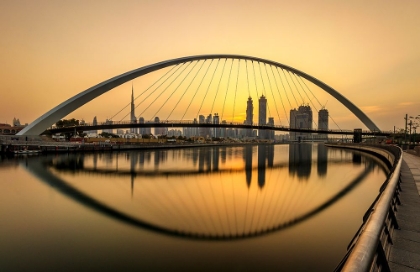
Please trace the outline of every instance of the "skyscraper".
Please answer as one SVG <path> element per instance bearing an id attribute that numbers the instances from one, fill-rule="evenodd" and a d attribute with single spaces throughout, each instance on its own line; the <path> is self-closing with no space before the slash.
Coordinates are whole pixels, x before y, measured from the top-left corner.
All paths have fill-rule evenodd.
<path id="1" fill-rule="evenodd" d="M 210 127 L 206 127 L 205 130 L 205 137 L 210 137 L 210 139 L 213 135 L 212 134 L 212 129 Z M 208 124 L 212 124 L 213 122 L 213 118 L 211 112 L 207 117 L 205 121 Z"/>
<path id="2" fill-rule="evenodd" d="M 206 135 L 206 128 L 204 127 L 199 127 L 198 131 L 199 135 L 197 136 L 205 137 Z M 204 124 L 205 122 L 205 116 L 203 115 L 199 115 L 199 119 L 198 120 L 199 124 Z"/>
<path id="3" fill-rule="evenodd" d="M 131 105 L 131 115 L 130 119 L 131 123 L 137 123 L 137 119 L 135 115 L 135 110 L 134 97 L 134 93 L 133 86 L 132 84 L 132 88 Z M 132 128 L 131 127 L 130 132 L 133 133 L 137 134 L 137 128 Z"/>
<path id="4" fill-rule="evenodd" d="M 151 133 L 151 128 L 149 127 L 142 127 L 139 129 L 139 133 L 142 135 L 150 135 Z M 139 121 L 140 124 L 145 124 L 145 119 L 142 117 L 140 117 L 138 121 Z"/>
<path id="5" fill-rule="evenodd" d="M 94 125 L 95 127 L 98 123 L 97 122 L 97 118 L 95 115 L 92 122 L 93 127 Z M 97 130 L 92 130 L 88 132 L 91 134 L 97 134 Z"/>
<path id="6" fill-rule="evenodd" d="M 298 110 L 294 109 L 293 108 L 290 112 L 290 128 L 305 129 L 312 129 L 312 124 L 313 120 L 312 111 L 309 105 L 303 105 L 298 108 Z M 291 132 L 290 135 L 291 140 L 299 140 L 299 138 L 303 138 L 311 134 L 306 133 L 298 132 L 297 132 Z"/>
<path id="7" fill-rule="evenodd" d="M 327 131 L 329 127 L 328 123 L 329 119 L 329 113 L 327 109 L 323 108 L 318 112 L 318 129 L 321 130 Z M 327 139 L 327 134 L 319 134 L 320 138 L 323 139 Z"/>
<path id="8" fill-rule="evenodd" d="M 258 124 L 259 126 L 263 126 L 266 125 L 267 119 L 267 100 L 264 95 L 262 95 L 259 100 L 259 113 L 258 120 L 259 120 Z M 259 130 L 258 135 L 259 138 L 262 139 L 267 139 L 266 134 L 267 136 L 266 130 Z"/>
<path id="9" fill-rule="evenodd" d="M 154 130 L 154 134 L 155 136 L 160 135 L 160 136 L 165 135 L 167 135 L 167 127 L 155 127 Z M 160 120 L 160 118 L 156 116 L 154 119 L 154 123 L 161 123 Z"/>
<path id="10" fill-rule="evenodd" d="M 265 133 L 267 133 L 268 139 L 273 140 L 274 140 L 275 132 L 274 130 L 270 130 Z M 268 125 L 273 127 L 274 125 L 274 119 L 273 117 L 269 117 L 268 120 Z"/>
<path id="11" fill-rule="evenodd" d="M 253 125 L 253 101 L 251 97 L 249 97 L 247 103 L 246 112 L 246 116 L 245 125 Z M 247 129 L 245 134 L 246 134 L 247 137 L 252 137 L 252 129 Z"/>
<path id="12" fill-rule="evenodd" d="M 221 133 L 220 137 L 226 138 L 227 136 L 227 131 L 226 127 L 222 127 L 224 128 L 221 128 Z M 226 120 L 222 120 L 222 124 L 225 125 L 227 124 L 227 121 Z"/>
<path id="13" fill-rule="evenodd" d="M 213 122 L 214 124 L 218 124 L 220 123 L 220 119 L 218 113 L 215 113 L 213 118 Z M 214 128 L 213 133 L 213 137 L 220 137 L 220 128 Z"/>

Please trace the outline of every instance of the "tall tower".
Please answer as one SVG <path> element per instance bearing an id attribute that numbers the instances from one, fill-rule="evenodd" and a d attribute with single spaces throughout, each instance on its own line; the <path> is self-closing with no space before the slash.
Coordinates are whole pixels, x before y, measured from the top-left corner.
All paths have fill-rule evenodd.
<path id="1" fill-rule="evenodd" d="M 318 129 L 321 130 L 327 131 L 329 127 L 328 121 L 329 119 L 329 113 L 327 109 L 323 108 L 318 112 Z M 327 139 L 327 134 L 319 134 L 321 139 Z"/>
<path id="2" fill-rule="evenodd" d="M 290 129 L 297 128 L 297 122 L 296 117 L 298 113 L 298 112 L 295 108 L 290 110 Z M 296 132 L 290 132 L 290 139 L 292 140 L 296 140 Z"/>
<path id="3" fill-rule="evenodd" d="M 145 127 L 141 127 L 139 130 L 139 134 L 142 135 L 149 134 L 151 133 L 147 133 L 147 131 Z M 140 117 L 138 121 L 139 121 L 140 124 L 144 124 L 145 122 L 144 118 L 142 117 Z"/>
<path id="4" fill-rule="evenodd" d="M 267 100 L 264 95 L 262 95 L 259 100 L 259 112 L 258 121 L 259 119 L 258 125 L 261 126 L 266 125 L 267 119 Z M 259 130 L 258 135 L 259 138 L 262 139 L 266 139 L 266 130 Z"/>
<path id="5" fill-rule="evenodd" d="M 271 131 L 266 131 L 266 136 L 267 134 L 268 139 L 273 140 L 274 140 L 275 132 L 274 130 L 269 130 Z M 274 119 L 273 117 L 269 117 L 268 119 L 268 123 L 267 123 L 268 125 L 273 127 L 274 125 Z"/>
<path id="6" fill-rule="evenodd" d="M 214 124 L 218 124 L 220 123 L 220 119 L 218 113 L 215 113 L 213 117 L 213 122 Z M 220 128 L 214 128 L 213 132 L 213 136 L 216 137 L 220 137 Z"/>
<path id="7" fill-rule="evenodd" d="M 93 127 L 94 126 L 96 126 L 98 124 L 97 119 L 97 118 L 95 115 L 92 122 Z M 94 130 L 90 131 L 90 133 L 95 134 L 97 134 L 97 130 Z"/>
<path id="8" fill-rule="evenodd" d="M 245 124 L 248 125 L 253 125 L 253 101 L 251 97 L 249 97 L 247 102 L 246 113 L 246 117 Z M 247 137 L 251 137 L 252 135 L 252 131 L 251 129 L 247 129 L 246 131 L 246 135 Z"/>
<path id="9" fill-rule="evenodd" d="M 312 129 L 312 122 L 313 120 L 312 111 L 309 105 L 303 105 L 298 108 L 298 110 L 294 109 L 293 108 L 290 112 L 290 128 L 305 129 Z M 296 140 L 303 139 L 309 135 L 311 135 L 310 133 L 292 132 L 290 134 L 292 140 Z"/>
<path id="10" fill-rule="evenodd" d="M 133 86 L 132 84 L 132 88 L 131 105 L 131 115 L 130 119 L 131 123 L 137 123 L 137 119 L 135 115 L 135 111 L 134 98 L 134 93 Z M 131 128 L 131 133 L 133 133 L 137 134 L 137 128 Z"/>
<path id="11" fill-rule="evenodd" d="M 204 127 L 199 127 L 198 130 L 198 136 L 200 136 L 205 137 L 206 135 L 206 128 Z M 198 119 L 199 124 L 204 124 L 205 122 L 205 116 L 203 115 L 199 115 L 199 121 Z"/>

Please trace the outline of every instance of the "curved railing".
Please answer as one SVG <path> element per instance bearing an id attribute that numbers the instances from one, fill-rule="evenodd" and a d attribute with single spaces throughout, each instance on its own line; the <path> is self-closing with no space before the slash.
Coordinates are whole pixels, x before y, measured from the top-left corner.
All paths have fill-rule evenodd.
<path id="1" fill-rule="evenodd" d="M 364 215 L 363 222 L 361 226 L 347 248 L 347 254 L 334 271 L 390 271 L 387 260 L 392 242 L 392 238 L 393 230 L 398 227 L 395 215 L 397 205 L 400 204 L 398 196 L 399 192 L 400 173 L 402 161 L 402 150 L 396 146 L 372 145 L 347 145 L 327 145 L 330 146 L 344 148 L 357 149 L 366 152 L 373 153 L 385 160 L 389 163 L 390 171 L 387 179 L 380 189 L 380 193 Z"/>

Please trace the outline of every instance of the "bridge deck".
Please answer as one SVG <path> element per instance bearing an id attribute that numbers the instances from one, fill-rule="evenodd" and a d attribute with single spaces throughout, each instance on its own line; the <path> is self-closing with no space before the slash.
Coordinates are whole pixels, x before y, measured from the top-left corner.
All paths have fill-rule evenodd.
<path id="1" fill-rule="evenodd" d="M 402 190 L 400 194 L 401 205 L 399 206 L 397 214 L 397 219 L 400 229 L 394 231 L 393 240 L 393 245 L 390 252 L 389 263 L 391 271 L 420 271 L 420 157 L 408 153 L 404 153 L 401 171 L 401 176 L 402 180 L 401 185 Z"/>

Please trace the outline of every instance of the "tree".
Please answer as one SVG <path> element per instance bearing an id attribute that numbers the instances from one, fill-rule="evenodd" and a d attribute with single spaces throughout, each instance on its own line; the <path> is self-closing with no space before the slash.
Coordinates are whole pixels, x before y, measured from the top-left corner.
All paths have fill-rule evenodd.
<path id="1" fill-rule="evenodd" d="M 119 136 L 115 134 L 106 132 L 101 132 L 103 133 L 98 134 L 104 138 L 119 138 Z"/>
<path id="2" fill-rule="evenodd" d="M 74 118 L 70 119 L 64 119 L 60 120 L 55 124 L 57 128 L 68 127 L 74 126 L 78 126 L 80 123 L 80 121 Z"/>

